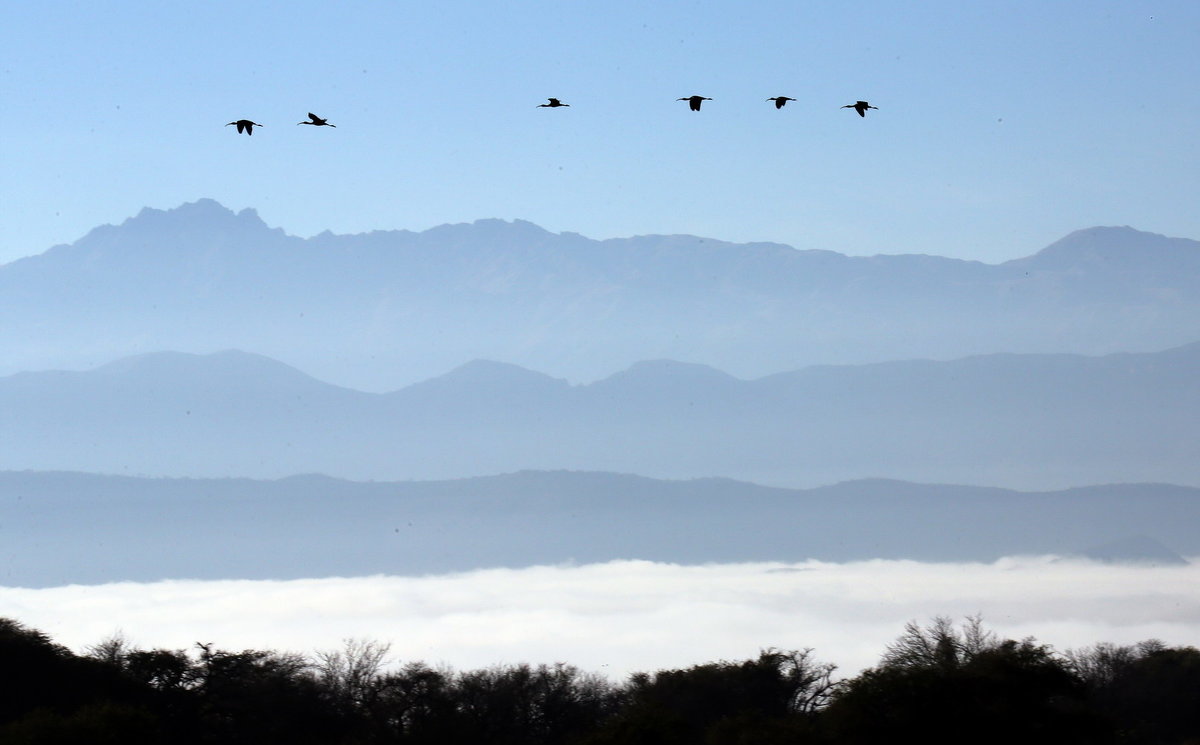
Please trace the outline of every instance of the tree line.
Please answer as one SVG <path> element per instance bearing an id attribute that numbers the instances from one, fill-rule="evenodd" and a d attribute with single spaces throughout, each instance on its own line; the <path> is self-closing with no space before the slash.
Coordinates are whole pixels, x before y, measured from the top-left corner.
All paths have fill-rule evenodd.
<path id="1" fill-rule="evenodd" d="M 619 683 L 564 663 L 502 665 L 465 672 L 418 662 L 390 665 L 388 644 L 353 639 L 338 650 L 306 655 L 268 650 L 227 651 L 201 642 L 186 650 L 141 649 L 117 635 L 76 653 L 11 619 L 0 619 L 0 744 L 9 745 L 89 744 L 156 745 L 256 744 L 395 745 L 828 745 L 914 741 L 923 743 L 1075 743 L 1125 745 L 1180 745 L 1200 742 L 1200 650 L 1149 641 L 1127 646 L 1104 643 L 1061 653 L 1032 639 L 1001 639 L 973 617 L 957 625 L 944 617 L 923 625 L 911 622 L 875 665 L 853 677 L 837 678 L 835 665 L 818 660 L 812 650 L 763 650 L 756 658 L 635 674 Z"/>

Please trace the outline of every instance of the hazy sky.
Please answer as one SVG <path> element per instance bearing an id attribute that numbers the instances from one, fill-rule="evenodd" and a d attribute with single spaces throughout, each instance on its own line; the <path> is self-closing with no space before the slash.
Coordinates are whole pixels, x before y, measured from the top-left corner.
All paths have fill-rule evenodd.
<path id="1" fill-rule="evenodd" d="M 1200 635 L 1200 565 L 1148 569 L 1039 558 L 1008 558 L 989 564 L 925 564 L 907 561 L 686 566 L 628 561 L 584 566 L 486 570 L 446 576 L 223 582 L 176 581 L 33 589 L 0 588 L 0 617 L 14 617 L 78 651 L 119 631 L 142 647 L 190 648 L 198 639 L 232 651 L 250 648 L 306 652 L 338 648 L 346 637 L 391 642 L 394 660 L 448 663 L 462 670 L 502 663 L 563 661 L 617 678 L 629 672 L 754 657 L 761 648 L 814 649 L 819 660 L 837 663 L 847 675 L 873 664 L 910 619 L 926 624 L 936 614 L 958 619 L 977 614 L 1002 638 L 1032 637 L 1063 650 L 1105 641 L 1126 644 L 1156 637 L 1172 645 L 1192 645 Z"/>
<path id="2" fill-rule="evenodd" d="M 1119 224 L 1171 235 L 1200 238 L 1200 137 L 1200 5 L 1191 0 L 1148 2 L 1069 1 L 804 3 L 548 1 L 415 3 L 216 0 L 189 3 L 49 2 L 0 5 L 0 94 L 6 127 L 0 151 L 0 263 L 76 239 L 97 224 L 121 222 L 144 206 L 165 208 L 209 196 L 234 209 L 254 206 L 268 223 L 297 235 L 431 226 L 490 217 L 529 219 L 553 231 L 575 231 L 597 238 L 680 231 L 733 241 L 768 240 L 858 254 L 921 252 L 997 261 L 1031 253 L 1075 228 Z M 248 138 L 223 125 L 241 117 L 267 125 Z M 295 126 L 309 110 L 328 118 L 338 129 Z M 879 106 L 864 119 L 840 107 L 859 98 Z M 675 98 L 693 94 L 713 97 L 697 115 Z M 763 99 L 779 94 L 800 99 L 779 112 Z M 535 109 L 548 96 L 561 97 L 570 109 Z"/>

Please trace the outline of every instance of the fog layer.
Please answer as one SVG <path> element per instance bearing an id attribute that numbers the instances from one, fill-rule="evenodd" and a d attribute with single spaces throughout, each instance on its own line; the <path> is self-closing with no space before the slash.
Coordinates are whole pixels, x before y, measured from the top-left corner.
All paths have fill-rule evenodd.
<path id="1" fill-rule="evenodd" d="M 425 660 L 470 669 L 498 663 L 565 661 L 618 678 L 627 672 L 754 656 L 761 647 L 814 648 L 821 659 L 834 662 L 847 674 L 874 663 L 908 620 L 981 614 L 986 624 L 1007 638 L 1033 636 L 1060 649 L 1105 641 L 1127 643 L 1154 637 L 1173 644 L 1190 644 L 1200 637 L 1200 566 L 1137 568 L 1038 557 L 1005 559 L 992 563 L 931 564 L 904 561 L 761 563 L 689 566 L 629 560 L 590 565 L 486 570 L 439 576 L 411 577 L 386 576 L 285 581 L 176 581 L 0 590 L 0 616 L 13 617 L 78 650 L 118 631 L 143 647 L 187 648 L 199 641 L 229 649 L 264 648 L 304 652 L 339 647 L 345 638 L 368 638 L 392 643 L 392 661 Z"/>

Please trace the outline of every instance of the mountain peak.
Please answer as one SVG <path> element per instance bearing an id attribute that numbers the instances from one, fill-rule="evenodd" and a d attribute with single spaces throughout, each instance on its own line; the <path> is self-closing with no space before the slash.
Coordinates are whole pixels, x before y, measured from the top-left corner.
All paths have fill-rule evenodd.
<path id="1" fill-rule="evenodd" d="M 219 216 L 230 216 L 234 215 L 233 211 L 211 198 L 200 198 L 193 202 L 185 202 L 177 207 L 163 210 L 145 206 L 132 220 L 151 217 L 157 215 L 164 215 L 169 214 L 206 217 Z"/>
<path id="2" fill-rule="evenodd" d="M 105 375 L 135 379 L 188 381 L 221 381 L 225 383 L 236 381 L 266 381 L 275 386 L 287 385 L 296 386 L 325 385 L 293 367 L 265 356 L 233 349 L 206 354 L 198 354 L 170 351 L 154 352 L 126 357 L 96 368 L 92 372 Z"/>
<path id="3" fill-rule="evenodd" d="M 1035 265 L 1039 269 L 1062 270 L 1084 265 L 1145 265 L 1171 258 L 1187 257 L 1200 260 L 1200 242 L 1137 230 L 1129 226 L 1099 226 L 1074 231 L 1033 255 L 1007 263 L 1011 265 Z"/>
<path id="4" fill-rule="evenodd" d="M 738 382 L 737 378 L 708 365 L 665 359 L 637 361 L 627 369 L 617 373 L 599 383 L 603 384 L 634 385 L 640 386 L 644 385 L 657 386 L 668 382 L 672 383 L 691 382 L 720 383 Z"/>
<path id="5" fill-rule="evenodd" d="M 516 219 L 509 221 L 498 218 L 484 218 L 473 221 L 472 225 L 479 227 L 483 227 L 495 229 L 517 229 L 528 232 L 545 233 L 544 229 L 532 222 L 520 219 Z"/>
<path id="6" fill-rule="evenodd" d="M 153 256 L 191 254 L 226 245 L 255 247 L 286 238 L 283 229 L 269 228 L 254 209 L 247 208 L 236 213 L 214 200 L 206 198 L 164 210 L 147 207 L 118 225 L 109 224 L 95 228 L 74 244 L 55 247 L 43 254 L 70 261 L 83 254 L 90 255 L 90 264 L 95 265 L 98 257 L 116 261 L 113 271 L 124 271 L 123 261 L 140 261 Z"/>
<path id="7" fill-rule="evenodd" d="M 482 238 L 489 240 L 495 245 L 522 245 L 542 242 L 554 235 L 534 223 L 519 219 L 511 221 L 495 218 L 477 219 L 470 223 L 456 223 L 440 225 L 426 230 L 422 235 L 428 238 L 432 237 L 444 242 L 454 242 L 466 239 L 475 240 Z"/>
<path id="8" fill-rule="evenodd" d="M 441 385 L 502 387 L 525 386 L 539 386 L 552 385 L 557 387 L 566 386 L 566 381 L 513 364 L 483 359 L 476 359 L 459 366 L 445 374 L 416 385 Z"/>
<path id="9" fill-rule="evenodd" d="M 236 213 L 211 198 L 202 198 L 192 202 L 184 203 L 175 208 L 163 210 L 145 207 L 135 216 L 126 220 L 121 227 L 127 227 L 159 229 L 167 227 L 179 230 L 201 229 L 213 226 L 237 226 L 242 228 L 269 230 L 254 208 L 246 208 Z"/>

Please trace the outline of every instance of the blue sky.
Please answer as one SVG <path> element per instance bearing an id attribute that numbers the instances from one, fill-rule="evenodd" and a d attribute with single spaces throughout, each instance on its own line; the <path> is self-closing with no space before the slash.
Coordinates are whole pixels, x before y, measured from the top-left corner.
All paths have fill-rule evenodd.
<path id="1" fill-rule="evenodd" d="M 1028 254 L 1078 227 L 1119 225 L 1200 239 L 1200 3 L 1186 2 L 693 2 L 304 2 L 83 3 L 51 1 L 0 6 L 0 92 L 6 129 L 0 149 L 0 263 L 76 240 L 94 225 L 122 221 L 146 205 L 162 209 L 209 196 L 234 209 L 255 207 L 266 222 L 296 235 L 411 229 L 491 217 L 528 219 L 552 231 L 576 231 L 595 238 L 685 232 L 734 241 L 766 240 L 855 254 L 929 253 L 994 262 Z M 248 138 L 223 125 L 240 117 L 267 125 Z M 311 110 L 338 125 L 337 130 L 294 126 Z M 695 93 L 713 98 L 698 115 L 674 99 Z M 840 107 L 859 98 L 879 106 L 864 119 Z M 763 99 L 778 94 L 799 99 L 780 112 Z M 561 97 L 570 109 L 536 109 L 549 96 Z"/>

